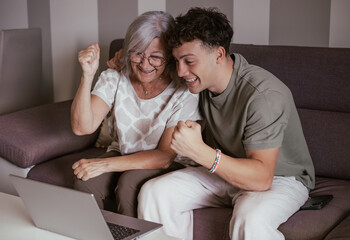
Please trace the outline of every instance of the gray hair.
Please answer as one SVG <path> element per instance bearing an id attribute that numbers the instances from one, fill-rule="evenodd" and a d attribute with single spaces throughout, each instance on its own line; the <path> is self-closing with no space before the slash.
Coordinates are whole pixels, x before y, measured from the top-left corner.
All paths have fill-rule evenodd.
<path id="1" fill-rule="evenodd" d="M 133 53 L 137 52 L 141 53 L 145 51 L 151 42 L 155 38 L 159 38 L 163 41 L 164 34 L 174 23 L 174 18 L 169 14 L 162 11 L 148 11 L 139 16 L 132 22 L 128 28 L 124 41 L 123 46 L 123 56 L 121 60 L 121 71 L 128 77 L 132 70 L 131 66 L 130 55 Z M 165 45 L 166 50 L 166 54 L 170 56 L 166 56 L 168 60 L 172 56 L 171 54 Z M 165 71 L 171 71 L 168 69 L 175 69 L 167 66 Z"/>

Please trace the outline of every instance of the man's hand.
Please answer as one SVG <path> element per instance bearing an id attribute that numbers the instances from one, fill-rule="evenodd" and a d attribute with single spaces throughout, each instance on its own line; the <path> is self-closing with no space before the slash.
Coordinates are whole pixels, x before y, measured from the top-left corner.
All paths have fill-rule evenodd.
<path id="1" fill-rule="evenodd" d="M 82 68 L 83 73 L 82 75 L 90 79 L 94 76 L 97 70 L 99 65 L 100 53 L 100 49 L 97 43 L 91 45 L 87 48 L 79 52 L 78 57 L 79 62 Z"/>
<path id="2" fill-rule="evenodd" d="M 119 72 L 121 71 L 121 63 L 120 61 L 122 57 L 123 51 L 121 48 L 120 50 L 116 52 L 114 57 L 108 61 L 107 62 L 107 66 L 110 68 L 114 69 Z"/>
<path id="3" fill-rule="evenodd" d="M 201 132 L 201 125 L 196 122 L 188 120 L 186 122 L 180 121 L 178 123 L 174 130 L 172 139 L 171 144 L 171 148 L 179 155 L 191 158 L 191 159 L 195 159 L 195 155 L 196 155 L 195 151 L 204 145 L 205 145 L 202 139 Z"/>
<path id="4" fill-rule="evenodd" d="M 107 163 L 105 159 L 81 159 L 73 164 L 72 167 L 77 178 L 86 181 L 91 178 L 98 176 L 106 172 Z"/>

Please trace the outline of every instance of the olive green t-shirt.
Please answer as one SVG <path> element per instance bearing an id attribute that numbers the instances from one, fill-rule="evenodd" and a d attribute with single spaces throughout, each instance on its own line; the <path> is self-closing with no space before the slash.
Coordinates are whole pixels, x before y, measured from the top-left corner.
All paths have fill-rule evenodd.
<path id="1" fill-rule="evenodd" d="M 314 168 L 303 133 L 301 124 L 291 92 L 279 79 L 269 72 L 255 65 L 250 65 L 240 54 L 235 54 L 231 55 L 234 61 L 234 70 L 228 86 L 223 93 L 215 97 L 210 91 L 206 90 L 200 93 L 200 106 L 202 113 L 213 136 L 216 147 L 220 148 L 227 155 L 238 158 L 246 158 L 246 150 L 255 150 L 275 148 L 279 147 L 280 149 L 275 171 L 275 176 L 295 176 L 297 180 L 301 181 L 308 189 L 314 188 L 315 178 Z"/>

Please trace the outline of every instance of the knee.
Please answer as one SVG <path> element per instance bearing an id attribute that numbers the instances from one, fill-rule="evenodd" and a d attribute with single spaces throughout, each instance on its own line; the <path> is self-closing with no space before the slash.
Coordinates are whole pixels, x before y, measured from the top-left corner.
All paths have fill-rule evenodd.
<path id="1" fill-rule="evenodd" d="M 159 191 L 158 183 L 157 183 L 156 179 L 152 179 L 148 181 L 141 187 L 139 195 L 139 201 L 142 200 L 146 199 L 153 196 L 157 196 L 157 191 Z"/>
<path id="2" fill-rule="evenodd" d="M 86 182 L 82 180 L 75 177 L 73 180 L 73 188 L 77 190 L 85 192 L 89 192 L 89 187 L 88 187 Z"/>
<path id="3" fill-rule="evenodd" d="M 157 196 L 159 196 L 161 189 L 157 186 L 158 184 L 156 180 L 157 179 L 152 179 L 148 181 L 141 187 L 138 197 L 138 201 L 137 212 L 138 217 L 142 219 L 148 219 L 150 214 L 156 212 L 157 212 L 158 202 Z"/>
<path id="4" fill-rule="evenodd" d="M 159 197 L 162 196 L 166 195 L 167 190 L 165 186 L 164 181 L 160 178 L 156 178 L 148 181 L 142 186 L 138 196 L 138 201 L 141 208 L 144 204 L 146 206 L 150 204 L 155 204 L 159 201 Z"/>
<path id="5" fill-rule="evenodd" d="M 269 221 L 269 212 L 265 209 L 263 205 L 259 204 L 255 204 L 253 205 L 248 202 L 241 201 L 243 202 L 238 205 L 234 206 L 233 216 L 233 220 L 235 225 L 242 225 L 246 228 L 250 226 L 257 226 L 266 225 Z"/>
<path id="6" fill-rule="evenodd" d="M 75 178 L 73 181 L 73 188 L 76 190 L 83 192 L 90 193 L 94 194 L 95 198 L 103 198 L 103 194 L 100 190 L 100 186 L 95 184 L 93 180 L 95 179 L 91 179 L 86 181 L 80 180 L 82 179 Z"/>
<path id="7" fill-rule="evenodd" d="M 121 174 L 118 180 L 118 183 L 114 191 L 117 198 L 120 197 L 124 197 L 131 194 L 133 195 L 137 194 L 140 190 L 142 185 L 150 178 L 147 174 L 146 176 L 144 170 L 131 170 L 125 172 Z"/>
<path id="8" fill-rule="evenodd" d="M 130 190 L 136 190 L 137 186 L 136 188 L 137 183 L 135 183 L 133 171 L 127 171 L 120 175 L 117 186 L 115 189 L 115 192 L 116 196 L 125 196 L 125 192 L 126 193 L 130 192 Z"/>
<path id="9" fill-rule="evenodd" d="M 277 210 L 273 208 L 271 204 L 263 204 L 262 199 L 254 204 L 249 203 L 245 204 L 240 203 L 239 205 L 235 204 L 232 218 L 230 224 L 230 235 L 232 239 L 240 239 L 244 236 L 245 239 L 284 239 L 283 235 L 278 229 L 278 227 L 283 221 L 273 212 Z"/>
<path id="10" fill-rule="evenodd" d="M 258 211 L 255 211 L 251 209 L 241 209 L 237 211 L 234 211 L 233 216 L 233 217 L 235 220 L 236 224 L 243 223 L 241 224 L 248 225 L 255 225 L 260 222 L 260 224 L 267 220 L 266 218 L 264 219 Z"/>

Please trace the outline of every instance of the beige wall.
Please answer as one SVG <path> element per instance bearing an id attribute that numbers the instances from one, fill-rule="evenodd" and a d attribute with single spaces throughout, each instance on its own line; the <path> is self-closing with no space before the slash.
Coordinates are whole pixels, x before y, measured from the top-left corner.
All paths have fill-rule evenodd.
<path id="1" fill-rule="evenodd" d="M 271 0 L 270 29 L 270 44 L 275 45 L 286 45 L 309 46 L 329 47 L 329 42 L 330 11 L 330 0 L 296 0 L 292 1 L 288 0 Z"/>
<path id="2" fill-rule="evenodd" d="M 138 0 L 138 13 L 139 15 L 147 11 L 166 11 L 166 0 Z"/>
<path id="3" fill-rule="evenodd" d="M 93 43 L 98 42 L 98 27 L 97 4 L 97 0 L 50 0 L 51 24 L 52 54 L 54 98 L 54 100 L 59 101 L 71 99 L 75 94 L 78 85 L 80 81 L 80 77 L 81 73 L 80 66 L 77 60 L 77 56 L 78 52 Z"/>
<path id="4" fill-rule="evenodd" d="M 211 0 L 76 0 L 0 0 L 0 28 L 5 29 L 15 28 L 38 27 L 42 28 L 43 36 L 43 89 L 45 101 L 60 101 L 73 98 L 80 79 L 80 69 L 77 59 L 77 52 L 92 43 L 98 41 L 101 48 L 101 55 L 100 70 L 105 69 L 108 56 L 109 43 L 114 39 L 123 37 L 130 22 L 140 13 L 150 10 L 165 10 L 176 16 L 181 13 L 185 13 L 192 6 L 207 7 L 215 6 L 225 13 L 231 21 L 235 32 L 233 41 L 238 43 L 257 44 L 292 45 L 337 47 L 350 47 L 350 4 L 350 0 Z"/>
<path id="5" fill-rule="evenodd" d="M 138 0 L 98 0 L 98 21 L 99 43 L 101 51 L 101 57 L 99 73 L 107 67 L 106 62 L 108 60 L 109 46 L 112 40 L 118 38 L 124 38 L 127 28 L 131 22 L 138 14 Z"/>
<path id="6" fill-rule="evenodd" d="M 27 1 L 21 0 L 1 0 L 0 3 L 0 29 L 26 28 L 28 28 L 28 16 L 27 5 Z"/>
<path id="7" fill-rule="evenodd" d="M 350 9 L 350 1 L 348 0 L 332 0 L 331 2 L 330 21 L 330 34 L 329 43 L 330 47 L 350 47 L 350 13 L 349 15 Z"/>
<path id="8" fill-rule="evenodd" d="M 270 10 L 270 0 L 250 1 L 252 0 L 235 0 L 233 10 L 234 35 L 233 40 L 234 43 L 239 43 L 260 44 L 267 45 L 269 44 Z"/>
<path id="9" fill-rule="evenodd" d="M 216 7 L 225 14 L 231 22 L 232 24 L 233 16 L 233 2 L 235 1 L 229 0 L 178 0 L 167 0 L 166 3 L 166 10 L 170 13 L 175 17 L 179 15 L 179 14 L 183 14 L 187 12 L 191 7 Z"/>
<path id="10" fill-rule="evenodd" d="M 43 65 L 42 69 L 42 73 L 41 94 L 42 102 L 46 103 L 54 101 L 54 97 L 53 90 L 54 92 L 53 81 L 53 68 L 52 64 L 53 60 L 52 55 L 52 43 L 51 30 L 50 1 L 44 0 L 28 0 L 28 26 L 31 28 L 40 28 L 42 33 L 42 47 L 43 49 L 42 54 Z"/>

